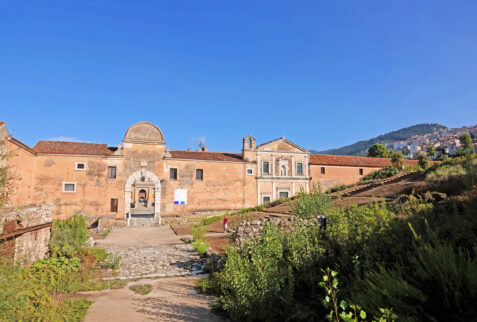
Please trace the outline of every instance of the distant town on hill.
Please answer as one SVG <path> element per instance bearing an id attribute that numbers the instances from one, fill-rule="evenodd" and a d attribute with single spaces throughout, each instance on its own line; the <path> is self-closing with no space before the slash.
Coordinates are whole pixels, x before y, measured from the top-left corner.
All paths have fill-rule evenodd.
<path id="1" fill-rule="evenodd" d="M 433 123 L 431 124 L 419 124 L 390 132 L 368 140 L 361 141 L 340 148 L 321 151 L 312 150 L 311 153 L 341 155 L 347 155 L 366 156 L 368 148 L 377 143 L 383 144 L 389 149 L 403 152 L 406 158 L 413 158 L 421 151 L 426 151 L 429 145 L 436 147 L 437 151 L 451 155 L 456 153 L 457 149 L 461 146 L 458 137 L 464 133 L 469 133 L 473 138 L 477 137 L 477 125 L 463 127 L 450 129 L 443 125 Z"/>

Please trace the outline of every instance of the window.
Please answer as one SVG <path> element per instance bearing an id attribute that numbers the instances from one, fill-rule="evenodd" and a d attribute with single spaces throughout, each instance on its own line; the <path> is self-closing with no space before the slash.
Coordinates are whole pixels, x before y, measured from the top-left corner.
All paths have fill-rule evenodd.
<path id="1" fill-rule="evenodd" d="M 271 199 L 270 196 L 263 196 L 263 197 L 262 199 L 264 204 L 266 203 L 270 203 Z"/>
<path id="2" fill-rule="evenodd" d="M 288 191 L 280 191 L 279 194 L 279 198 L 288 198 Z"/>
<path id="3" fill-rule="evenodd" d="M 269 167 L 269 162 L 263 162 L 263 166 L 262 169 L 264 174 L 270 174 Z"/>
<path id="4" fill-rule="evenodd" d="M 72 182 L 64 182 L 63 185 L 63 192 L 74 193 L 76 192 L 76 183 Z"/>
<path id="5" fill-rule="evenodd" d="M 171 168 L 170 171 L 170 180 L 177 180 L 177 168 Z"/>
<path id="6" fill-rule="evenodd" d="M 247 168 L 246 170 L 246 174 L 249 175 L 253 175 L 253 168 Z"/>
<path id="7" fill-rule="evenodd" d="M 297 163 L 296 166 L 296 174 L 299 175 L 303 175 L 303 165 L 300 161 L 300 163 Z"/>
<path id="8" fill-rule="evenodd" d="M 75 162 L 75 170 L 85 170 L 86 168 L 86 163 L 82 162 Z"/>
<path id="9" fill-rule="evenodd" d="M 363 170 L 361 167 L 359 170 L 359 175 L 362 176 L 363 174 Z"/>
<path id="10" fill-rule="evenodd" d="M 203 169 L 196 169 L 196 180 L 202 181 L 203 179 Z"/>
<path id="11" fill-rule="evenodd" d="M 110 212 L 113 213 L 117 213 L 118 211 L 118 199 L 116 198 L 112 198 L 111 201 L 110 208 Z"/>
<path id="12" fill-rule="evenodd" d="M 325 174 L 325 167 L 321 167 L 321 174 Z"/>
<path id="13" fill-rule="evenodd" d="M 116 166 L 108 166 L 108 179 L 116 179 Z"/>

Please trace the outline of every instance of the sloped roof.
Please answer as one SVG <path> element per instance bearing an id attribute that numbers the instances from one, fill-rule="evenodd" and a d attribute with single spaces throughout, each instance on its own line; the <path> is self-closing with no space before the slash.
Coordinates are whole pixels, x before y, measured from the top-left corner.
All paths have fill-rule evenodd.
<path id="1" fill-rule="evenodd" d="M 236 162 L 244 161 L 241 153 L 214 152 L 194 151 L 186 151 L 172 150 L 168 152 L 170 152 L 171 156 L 170 158 L 175 159 L 185 159 L 202 160 L 225 161 L 232 161 Z"/>
<path id="2" fill-rule="evenodd" d="M 106 144 L 87 143 L 79 142 L 53 141 L 39 141 L 33 148 L 34 151 L 38 153 L 59 154 L 91 155 L 110 155 L 114 152 L 110 150 Z"/>
<path id="3" fill-rule="evenodd" d="M 312 165 L 324 165 L 345 166 L 368 167 L 383 167 L 392 165 L 391 158 L 385 158 L 364 157 L 354 156 L 333 155 L 315 154 L 311 154 L 309 163 Z M 403 160 L 405 165 L 417 165 L 418 160 Z"/>
<path id="4" fill-rule="evenodd" d="M 306 149 L 305 149 L 290 141 L 283 137 L 281 137 L 261 144 L 256 147 L 258 149 L 264 148 L 264 147 L 272 144 L 279 141 L 282 141 L 304 152 L 306 152 Z"/>

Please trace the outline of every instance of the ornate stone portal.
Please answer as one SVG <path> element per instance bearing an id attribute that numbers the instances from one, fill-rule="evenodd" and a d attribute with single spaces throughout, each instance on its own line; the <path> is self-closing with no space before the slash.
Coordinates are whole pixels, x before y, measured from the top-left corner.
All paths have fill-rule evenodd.
<path id="1" fill-rule="evenodd" d="M 141 191 L 141 198 L 146 198 L 146 203 L 139 205 L 147 211 L 147 209 L 151 209 L 155 222 L 161 224 L 160 208 L 161 198 L 161 186 L 159 178 L 152 172 L 145 170 L 140 170 L 133 173 L 126 182 L 125 187 L 125 202 L 124 207 L 125 219 L 131 218 L 132 213 L 131 205 L 136 206 L 137 204 L 136 195 L 139 195 L 139 191 Z M 150 192 L 153 192 L 153 202 L 149 201 Z M 152 207 L 148 207 L 148 202 L 149 202 Z M 142 191 L 147 192 L 144 196 Z M 141 202 L 145 202 L 142 199 Z"/>

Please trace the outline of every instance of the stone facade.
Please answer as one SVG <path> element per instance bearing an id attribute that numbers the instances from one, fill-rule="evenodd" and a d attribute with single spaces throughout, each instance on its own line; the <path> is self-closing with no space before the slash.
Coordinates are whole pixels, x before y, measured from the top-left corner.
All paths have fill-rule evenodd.
<path id="1" fill-rule="evenodd" d="M 144 218 L 153 218 L 155 223 L 168 222 L 198 212 L 233 210 L 254 206 L 283 197 L 290 197 L 302 190 L 307 192 L 312 185 L 318 183 L 326 188 L 338 184 L 347 184 L 356 182 L 364 175 L 391 164 L 389 159 L 314 155 L 283 137 L 257 146 L 254 137 L 248 136 L 243 139 L 242 153 L 208 152 L 205 146 L 201 151 L 182 151 L 166 149 L 164 135 L 158 127 L 148 122 L 141 122 L 133 125 L 127 131 L 122 144 L 117 147 L 109 147 L 104 144 L 69 142 L 39 141 L 32 149 L 9 135 L 5 123 L 0 122 L 0 139 L 7 139 L 7 149 L 14 155 L 6 162 L 18 179 L 10 199 L 12 205 L 22 205 L 30 203 L 53 203 L 53 218 L 66 218 L 78 210 L 87 215 L 113 219 Z"/>
<path id="2" fill-rule="evenodd" d="M 21 234 L 16 235 L 5 240 L 0 240 L 0 245 L 12 247 L 9 255 L 13 255 L 14 262 L 28 264 L 47 257 L 49 252 L 49 247 L 51 235 L 51 227 L 44 227 L 46 228 L 37 229 Z M 32 205 L 23 208 L 5 209 L 0 211 L 0 232 L 6 233 L 11 233 L 28 228 L 35 228 L 35 226 L 51 223 L 52 219 L 51 214 L 52 204 L 45 204 L 43 205 Z"/>

